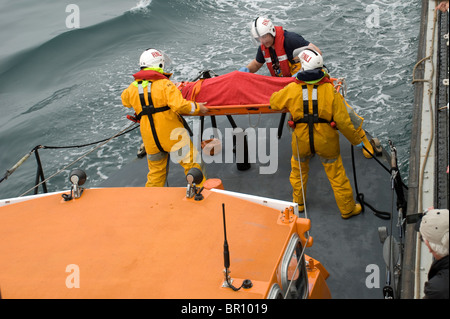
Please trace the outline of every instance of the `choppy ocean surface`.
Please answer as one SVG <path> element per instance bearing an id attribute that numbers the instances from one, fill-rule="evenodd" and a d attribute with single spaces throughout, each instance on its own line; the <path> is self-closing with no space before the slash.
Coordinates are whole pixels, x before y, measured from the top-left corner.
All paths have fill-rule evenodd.
<path id="1" fill-rule="evenodd" d="M 60 146 L 84 144 L 110 137 L 132 123 L 125 118 L 130 111 L 121 105 L 120 94 L 132 80 L 132 74 L 138 70 L 138 59 L 143 50 L 152 47 L 165 51 L 173 61 L 169 71 L 174 73 L 173 81 L 193 80 L 200 70 L 210 69 L 219 74 L 225 74 L 246 65 L 257 54 L 249 36 L 248 23 L 257 16 L 266 16 L 289 31 L 297 32 L 319 47 L 323 51 L 325 63 L 334 77 L 345 77 L 347 85 L 347 100 L 365 120 L 364 128 L 379 139 L 386 148 L 391 139 L 397 148 L 402 176 L 407 180 L 413 100 L 412 70 L 416 60 L 420 18 L 420 1 L 386 0 L 327 1 L 323 0 L 252 0 L 242 1 L 220 0 L 180 0 L 36 1 L 24 0 L 12 1 L 0 0 L 0 178 L 20 159 L 37 145 Z M 90 187 L 95 187 L 136 156 L 136 152 L 141 142 L 139 129 L 115 139 L 75 164 L 87 172 Z M 15 197 L 30 189 L 35 183 L 36 163 L 33 156 L 0 185 L 0 198 Z M 46 177 L 51 175 L 89 150 L 90 148 L 39 151 Z M 69 169 L 47 182 L 49 192 L 67 189 Z M 79 27 L 73 28 L 74 17 L 73 4 L 79 11 Z M 265 65 L 258 73 L 268 74 Z"/>

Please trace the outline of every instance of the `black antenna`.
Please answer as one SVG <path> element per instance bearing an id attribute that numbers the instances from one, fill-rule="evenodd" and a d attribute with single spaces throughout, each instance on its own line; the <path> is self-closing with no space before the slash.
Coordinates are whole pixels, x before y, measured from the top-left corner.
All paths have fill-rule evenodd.
<path id="1" fill-rule="evenodd" d="M 223 244 L 224 250 L 223 254 L 224 256 L 225 278 L 225 281 L 230 288 L 235 291 L 237 291 L 241 289 L 242 288 L 247 289 L 252 287 L 253 286 L 252 282 L 248 279 L 245 279 L 240 287 L 238 288 L 235 287 L 230 283 L 228 274 L 229 272 L 228 270 L 230 266 L 229 249 L 227 239 L 225 212 L 225 205 L 223 202 L 222 204 L 223 219 L 224 231 L 224 246 Z"/>
<path id="2" fill-rule="evenodd" d="M 223 251 L 224 257 L 224 266 L 226 270 L 227 271 L 230 266 L 229 251 L 229 249 L 227 239 L 226 227 L 225 210 L 225 205 L 223 202 L 222 205 L 223 218 L 224 234 L 224 253 Z"/>

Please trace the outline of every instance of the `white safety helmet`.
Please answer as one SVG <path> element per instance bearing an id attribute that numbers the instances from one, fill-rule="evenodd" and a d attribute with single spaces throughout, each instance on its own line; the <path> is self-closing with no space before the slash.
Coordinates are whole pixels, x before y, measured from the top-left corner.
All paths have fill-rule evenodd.
<path id="1" fill-rule="evenodd" d="M 143 68 L 147 68 L 151 67 L 156 68 L 160 68 L 164 70 L 165 66 L 167 66 L 170 61 L 170 60 L 167 55 L 163 52 L 155 49 L 149 48 L 141 54 L 140 59 L 140 67 Z"/>
<path id="2" fill-rule="evenodd" d="M 274 38 L 276 34 L 276 32 L 275 27 L 270 19 L 262 17 L 258 17 L 252 22 L 251 27 L 251 34 L 253 39 L 258 43 L 259 43 L 259 38 L 267 34 L 271 34 Z"/>
<path id="3" fill-rule="evenodd" d="M 321 54 L 310 48 L 306 48 L 300 52 L 298 56 L 300 60 L 302 66 L 302 70 L 304 71 L 311 70 L 324 67 L 323 66 L 323 58 Z"/>

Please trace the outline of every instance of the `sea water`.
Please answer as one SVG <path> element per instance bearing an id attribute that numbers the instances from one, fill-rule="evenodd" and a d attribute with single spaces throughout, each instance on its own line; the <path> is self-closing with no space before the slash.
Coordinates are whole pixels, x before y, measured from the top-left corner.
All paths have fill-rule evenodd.
<path id="1" fill-rule="evenodd" d="M 120 93 L 133 81 L 132 74 L 138 71 L 139 56 L 146 49 L 151 47 L 163 50 L 173 60 L 170 68 L 175 82 L 194 79 L 201 70 L 209 69 L 218 74 L 225 74 L 248 64 L 257 55 L 249 34 L 248 24 L 258 16 L 265 16 L 286 29 L 300 34 L 322 50 L 325 63 L 332 76 L 345 78 L 348 102 L 364 119 L 364 128 L 388 147 L 388 139 L 394 142 L 398 152 L 399 164 L 403 179 L 407 181 L 413 98 L 412 71 L 417 56 L 421 1 L 385 0 L 328 1 L 322 0 L 252 0 L 242 1 L 220 0 L 126 0 L 90 1 L 84 0 L 62 1 L 0 0 L 0 178 L 17 162 L 37 145 L 52 146 L 67 146 L 84 144 L 109 138 L 132 123 L 125 118 L 131 111 L 121 106 Z M 95 187 L 124 165 L 134 159 L 141 141 L 139 130 L 135 130 L 110 142 L 79 160 L 75 166 L 86 170 L 89 180 L 89 187 Z M 26 192 L 34 185 L 37 166 L 33 155 L 0 185 L 0 198 L 16 197 Z M 45 176 L 49 177 L 96 146 L 85 148 L 43 149 L 39 151 Z M 67 177 L 73 167 L 65 169 L 47 182 L 48 191 L 67 190 Z M 265 65 L 258 73 L 268 75 Z"/>

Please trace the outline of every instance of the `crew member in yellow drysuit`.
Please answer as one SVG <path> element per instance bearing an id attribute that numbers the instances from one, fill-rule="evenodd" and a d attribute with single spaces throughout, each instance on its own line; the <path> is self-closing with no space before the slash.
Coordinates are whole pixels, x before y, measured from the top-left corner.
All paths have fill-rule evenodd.
<path id="1" fill-rule="evenodd" d="M 137 115 L 137 119 L 140 120 L 140 129 L 147 154 L 149 171 L 145 187 L 163 187 L 166 181 L 168 154 L 184 168 L 186 174 L 193 167 L 201 169 L 199 156 L 184 126 L 183 120 L 179 114 L 194 115 L 199 114 L 206 114 L 208 110 L 204 103 L 198 103 L 185 100 L 181 93 L 169 79 L 172 74 L 164 73 L 164 67 L 168 59 L 162 52 L 154 49 L 148 49 L 141 54 L 140 61 L 141 71 L 133 75 L 135 80 L 121 95 L 123 106 L 132 107 Z M 196 186 L 201 187 L 205 179 L 204 177 L 202 183 Z"/>
<path id="2" fill-rule="evenodd" d="M 341 133 L 354 145 L 362 148 L 363 142 L 357 130 L 352 123 L 342 97 L 335 89 L 324 69 L 322 56 L 312 49 L 308 48 L 300 53 L 299 57 L 302 64 L 302 71 L 297 74 L 297 80 L 271 96 L 270 103 L 271 108 L 277 110 L 287 108 L 296 124 L 292 134 L 292 150 L 290 182 L 293 188 L 293 201 L 298 203 L 300 211 L 304 209 L 304 201 L 302 187 L 306 195 L 306 186 L 308 178 L 309 161 L 315 153 L 320 158 L 335 195 L 336 202 L 342 217 L 346 219 L 361 212 L 361 205 L 355 203 L 352 188 L 345 171 L 340 153 L 339 134 L 332 124 L 334 123 Z"/>

